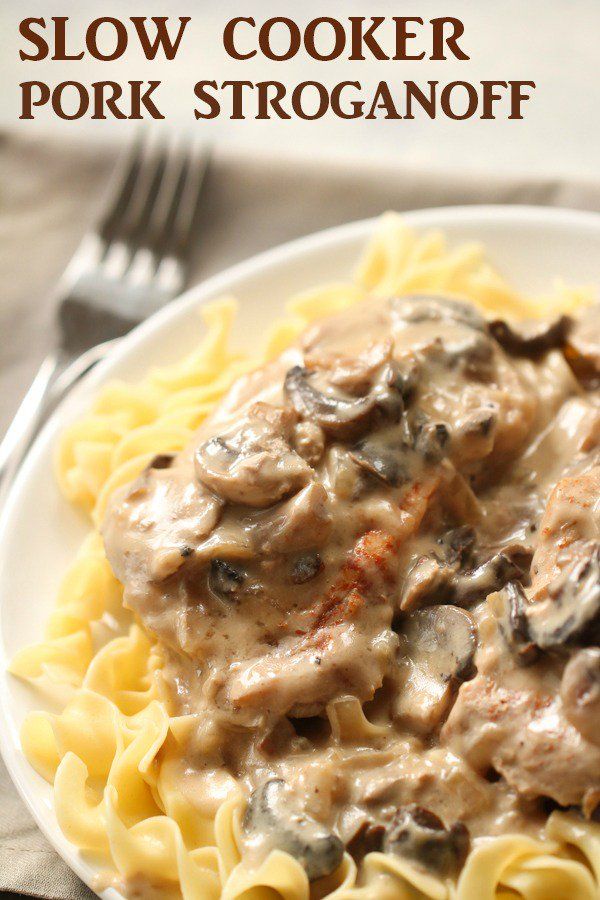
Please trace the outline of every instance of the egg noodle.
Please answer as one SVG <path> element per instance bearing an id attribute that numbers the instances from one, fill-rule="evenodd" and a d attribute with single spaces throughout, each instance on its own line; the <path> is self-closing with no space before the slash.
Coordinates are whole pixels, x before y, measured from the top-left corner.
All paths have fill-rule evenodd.
<path id="1" fill-rule="evenodd" d="M 194 715 L 170 717 L 161 689 L 161 648 L 122 605 L 122 590 L 109 565 L 96 529 L 87 538 L 63 582 L 42 642 L 17 652 L 10 671 L 46 691 L 55 690 L 68 699 L 61 713 L 30 712 L 22 726 L 22 745 L 28 761 L 53 786 L 56 816 L 65 836 L 99 867 L 116 873 L 113 883 L 124 892 L 190 900 L 278 900 L 318 900 L 327 896 L 339 900 L 400 900 L 418 898 L 474 900 L 520 897 L 530 900 L 589 900 L 600 897 L 600 826 L 569 814 L 552 812 L 540 840 L 517 834 L 476 840 L 457 883 L 437 879 L 398 857 L 370 852 L 359 868 L 347 853 L 337 872 L 311 885 L 298 861 L 275 849 L 258 869 L 249 870 L 241 860 L 239 836 L 244 800 L 240 791 L 228 795 L 220 804 L 200 798 L 194 803 L 178 789 L 174 765 L 196 724 Z M 558 286 L 547 297 L 524 297 L 509 286 L 486 260 L 481 246 L 472 243 L 449 249 L 443 235 L 435 231 L 417 237 L 395 213 L 384 215 L 351 280 L 317 287 L 289 300 L 286 315 L 272 327 L 261 356 L 252 358 L 230 348 L 229 338 L 236 308 L 234 300 L 224 299 L 202 309 L 208 332 L 196 351 L 169 366 L 154 369 L 138 384 L 111 383 L 102 389 L 90 412 L 66 430 L 56 453 L 56 472 L 64 496 L 88 512 L 95 529 L 99 526 L 111 491 L 137 477 L 155 455 L 180 451 L 236 378 L 286 348 L 312 320 L 377 296 L 426 291 L 467 298 L 486 313 L 519 316 L 572 310 L 589 301 L 591 291 Z M 371 728 L 358 703 L 330 707 L 331 727 L 360 733 Z"/>

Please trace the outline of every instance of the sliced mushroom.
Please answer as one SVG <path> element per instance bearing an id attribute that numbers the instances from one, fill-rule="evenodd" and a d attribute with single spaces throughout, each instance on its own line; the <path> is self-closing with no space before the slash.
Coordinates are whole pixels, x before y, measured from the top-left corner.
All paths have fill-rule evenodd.
<path id="1" fill-rule="evenodd" d="M 194 550 L 194 560 L 199 564 L 207 564 L 214 559 L 223 559 L 242 562 L 256 557 L 256 548 L 252 534 L 240 521 L 234 521 L 230 518 L 224 521 L 209 534 L 206 539 L 197 544 Z"/>
<path id="2" fill-rule="evenodd" d="M 461 369 L 467 377 L 479 380 L 486 380 L 490 377 L 494 360 L 493 345 L 488 336 L 477 331 L 473 331 L 465 337 L 462 341 L 454 340 L 450 343 L 444 340 L 444 350 L 446 362 L 450 367 Z"/>
<path id="3" fill-rule="evenodd" d="M 285 392 L 299 415 L 315 422 L 327 433 L 343 440 L 356 437 L 368 430 L 380 421 L 387 420 L 395 422 L 399 421 L 403 410 L 402 394 L 397 382 L 398 371 L 394 363 L 384 366 L 369 393 L 359 398 L 341 396 L 327 380 L 324 372 L 295 366 L 287 374 L 285 380 Z M 315 384 L 318 375 L 324 383 L 321 391 Z"/>
<path id="4" fill-rule="evenodd" d="M 503 635 L 515 653 L 526 663 L 535 659 L 538 650 L 550 651 L 569 646 L 585 646 L 598 641 L 600 634 L 600 544 L 592 543 L 588 557 L 565 569 L 548 587 L 546 599 L 534 602 L 529 601 L 521 585 L 517 582 L 511 582 L 497 595 L 492 599 L 492 606 Z"/>
<path id="5" fill-rule="evenodd" d="M 512 323 L 499 319 L 489 322 L 489 331 L 495 339 L 508 353 L 518 356 L 536 357 L 550 350 L 564 346 L 565 341 L 572 325 L 572 319 L 565 315 L 560 315 L 552 319 L 532 320 Z"/>
<path id="6" fill-rule="evenodd" d="M 384 826 L 368 820 L 363 820 L 353 835 L 346 843 L 346 849 L 357 863 L 360 863 L 368 853 L 381 851 L 383 847 L 383 843 L 386 832 Z"/>
<path id="7" fill-rule="evenodd" d="M 527 614 L 528 601 L 522 585 L 517 581 L 510 581 L 501 591 L 489 597 L 489 602 L 497 621 L 500 632 L 509 648 L 521 665 L 529 665 L 535 662 L 539 656 L 539 649 L 532 640 L 530 635 Z"/>
<path id="8" fill-rule="evenodd" d="M 498 416 L 496 408 L 483 406 L 470 411 L 456 423 L 455 436 L 460 449 L 457 454 L 461 459 L 478 460 L 483 459 L 491 454 L 495 445 Z"/>
<path id="9" fill-rule="evenodd" d="M 446 453 L 450 438 L 450 433 L 447 425 L 443 423 L 425 422 L 417 425 L 415 429 L 414 448 L 421 457 L 428 462 L 438 462 Z"/>
<path id="10" fill-rule="evenodd" d="M 470 839 L 468 830 L 462 822 L 456 822 L 448 830 L 436 814 L 415 804 L 398 809 L 387 832 L 384 842 L 384 851 L 413 861 L 426 869 L 442 875 L 456 874 L 462 867 L 470 849 Z"/>
<path id="11" fill-rule="evenodd" d="M 320 572 L 323 568 L 323 562 L 321 556 L 315 551 L 304 554 L 298 557 L 294 563 L 291 574 L 291 579 L 294 584 L 304 584 L 314 579 Z"/>
<path id="12" fill-rule="evenodd" d="M 448 564 L 459 564 L 461 567 L 470 561 L 476 540 L 476 533 L 474 528 L 469 525 L 463 525 L 450 530 L 441 537 L 438 542 L 443 547 L 445 557 Z"/>
<path id="13" fill-rule="evenodd" d="M 309 880 L 313 881 L 330 874 L 339 866 L 343 857 L 344 846 L 341 840 L 330 830 L 302 811 L 290 789 L 282 779 L 270 779 L 251 794 L 243 820 L 243 828 L 247 843 L 277 848 L 291 855 L 303 866 Z"/>
<path id="14" fill-rule="evenodd" d="M 502 546 L 502 554 L 514 563 L 514 565 L 520 569 L 521 573 L 518 580 L 523 584 L 528 586 L 530 579 L 530 571 L 535 548 L 530 544 L 521 542 L 514 540 Z"/>
<path id="15" fill-rule="evenodd" d="M 400 635 L 400 651 L 405 654 L 399 663 L 402 681 L 396 707 L 396 716 L 420 734 L 425 734 L 438 727 L 447 714 L 456 684 L 473 675 L 473 661 L 477 643 L 476 627 L 469 613 L 452 605 L 438 605 L 411 613 L 404 622 Z"/>
<path id="16" fill-rule="evenodd" d="M 462 324 L 470 328 L 484 333 L 486 329 L 485 320 L 472 305 L 447 297 L 415 294 L 392 299 L 390 302 L 394 313 L 397 318 L 408 323 L 417 323 L 425 321 L 436 321 L 455 324 Z"/>
<path id="17" fill-rule="evenodd" d="M 600 745 L 600 647 L 581 649 L 570 659 L 562 675 L 560 694 L 565 715 L 574 727 L 590 742 Z"/>
<path id="18" fill-rule="evenodd" d="M 295 493 L 311 479 L 312 471 L 308 464 L 292 449 L 284 437 L 279 423 L 252 413 L 226 434 L 210 439 L 197 449 L 195 457 L 196 477 L 217 495 L 230 502 L 261 508 L 269 506 L 290 495 Z"/>
<path id="19" fill-rule="evenodd" d="M 600 304 L 596 304 L 585 311 L 578 319 L 570 330 L 567 339 L 565 351 L 565 356 L 577 376 L 591 387 L 597 386 L 600 379 Z"/>
<path id="20" fill-rule="evenodd" d="M 363 471 L 389 486 L 396 487 L 408 479 L 408 474 L 402 463 L 402 457 L 399 451 L 370 441 L 362 441 L 349 451 L 349 456 Z"/>
<path id="21" fill-rule="evenodd" d="M 399 605 L 402 612 L 410 612 L 433 601 L 442 602 L 448 600 L 452 592 L 452 580 L 454 576 L 454 569 L 443 563 L 435 557 L 424 556 L 417 560 L 410 570 L 404 582 Z"/>
<path id="22" fill-rule="evenodd" d="M 309 353 L 305 355 L 305 363 L 310 367 L 324 367 L 331 371 L 328 377 L 331 383 L 354 396 L 361 396 L 368 392 L 371 385 L 383 366 L 391 362 L 393 358 L 393 341 L 389 338 L 382 341 L 373 343 L 363 351 L 351 356 L 344 356 L 337 354 Z"/>
<path id="23" fill-rule="evenodd" d="M 500 589 L 509 581 L 522 575 L 522 570 L 515 560 L 504 552 L 500 552 L 473 569 L 465 571 L 460 570 L 460 561 L 455 558 L 444 563 L 435 557 L 421 557 L 409 573 L 403 588 L 400 603 L 400 609 L 405 612 L 433 602 L 450 602 L 460 605 L 468 605 L 477 600 L 482 600 L 489 594 Z"/>
<path id="24" fill-rule="evenodd" d="M 175 458 L 175 454 L 171 453 L 166 453 L 164 454 L 159 454 L 154 457 L 148 465 L 148 470 L 153 469 L 158 470 L 170 468 Z"/>
<path id="25" fill-rule="evenodd" d="M 460 572 L 455 579 L 452 596 L 454 602 L 461 604 L 467 604 L 477 600 L 482 600 L 491 593 L 498 590 L 508 582 L 522 575 L 522 570 L 515 560 L 505 552 L 499 552 L 474 569 L 466 572 Z"/>
<path id="26" fill-rule="evenodd" d="M 397 369 L 396 375 L 394 383 L 396 388 L 401 394 L 405 407 L 408 407 L 415 396 L 421 375 L 420 367 L 416 362 L 412 362 L 409 368 Z"/>
<path id="27" fill-rule="evenodd" d="M 391 301 L 393 318 L 400 324 L 405 322 L 407 326 L 425 322 L 438 323 L 431 329 L 432 351 L 440 363 L 451 368 L 461 367 L 469 375 L 476 378 L 488 378 L 493 360 L 493 344 L 488 335 L 485 320 L 472 305 L 441 296 L 414 295 L 406 297 L 396 298 Z"/>
<path id="28" fill-rule="evenodd" d="M 527 618 L 529 633 L 532 640 L 541 650 L 555 649 L 567 644 L 585 646 L 598 641 L 600 629 L 600 543 L 591 542 L 589 546 L 589 553 L 586 558 L 577 560 L 574 565 L 566 568 L 560 574 L 548 587 L 547 592 L 548 596 L 543 600 L 530 604 L 527 610 Z"/>
<path id="29" fill-rule="evenodd" d="M 233 600 L 246 578 L 245 572 L 223 559 L 216 558 L 211 560 L 208 581 L 209 588 L 219 599 Z"/>

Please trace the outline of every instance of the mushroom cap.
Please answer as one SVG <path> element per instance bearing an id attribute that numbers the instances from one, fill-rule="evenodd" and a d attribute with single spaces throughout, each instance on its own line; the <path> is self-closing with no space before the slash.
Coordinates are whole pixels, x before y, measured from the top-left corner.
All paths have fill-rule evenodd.
<path id="1" fill-rule="evenodd" d="M 331 436 L 341 440 L 355 439 L 383 420 L 399 421 L 404 407 L 402 390 L 405 384 L 399 379 L 398 368 L 393 361 L 383 366 L 368 393 L 359 397 L 344 395 L 328 376 L 327 370 L 306 368 L 295 365 L 285 376 L 284 391 L 299 416 L 313 421 Z"/>
<path id="2" fill-rule="evenodd" d="M 438 605 L 415 611 L 406 617 L 401 635 L 400 651 L 405 655 L 398 660 L 400 683 L 395 712 L 401 721 L 420 734 L 428 734 L 440 726 L 449 712 L 457 683 L 473 674 L 473 663 L 477 642 L 477 635 L 475 625 L 469 613 L 462 609 L 449 605 Z"/>
<path id="3" fill-rule="evenodd" d="M 257 415 L 249 415 L 224 435 L 212 438 L 199 446 L 195 454 L 195 471 L 197 479 L 223 499 L 229 502 L 259 508 L 267 507 L 300 490 L 312 478 L 312 470 L 308 464 L 288 443 L 279 423 Z"/>
<path id="4" fill-rule="evenodd" d="M 395 318 L 410 323 L 416 323 L 426 321 L 438 321 L 464 325 L 474 330 L 486 332 L 486 321 L 473 305 L 456 299 L 438 295 L 415 294 L 393 298 L 390 303 Z"/>
<path id="5" fill-rule="evenodd" d="M 560 694 L 565 715 L 569 720 L 588 741 L 600 745 L 600 647 L 581 649 L 570 659 L 562 675 Z"/>
<path id="6" fill-rule="evenodd" d="M 477 644 L 477 632 L 473 619 L 467 611 L 452 605 L 441 604 L 414 611 L 408 616 L 403 631 L 406 652 L 413 662 L 433 678 L 444 683 L 452 679 L 460 679 L 465 677 L 471 669 Z"/>
<path id="7" fill-rule="evenodd" d="M 572 325 L 572 320 L 569 316 L 562 314 L 552 318 L 511 323 L 501 319 L 492 320 L 488 326 L 491 334 L 502 347 L 510 354 L 520 356 L 535 357 L 550 350 L 564 346 L 567 336 Z"/>
<path id="8" fill-rule="evenodd" d="M 401 451 L 372 441 L 365 440 L 360 442 L 351 449 L 349 454 L 354 463 L 366 473 L 373 476 L 379 481 L 391 487 L 396 487 L 408 479 L 408 474 L 404 465 Z"/>
<path id="9" fill-rule="evenodd" d="M 531 640 L 542 650 L 554 649 L 568 644 L 575 645 L 585 645 L 598 639 L 600 628 L 600 542 L 589 542 L 587 555 L 564 569 L 560 574 L 548 587 L 548 596 L 543 600 L 530 604 L 527 610 L 527 621 Z"/>
<path id="10" fill-rule="evenodd" d="M 470 845 L 469 831 L 463 823 L 457 822 L 447 829 L 437 815 L 424 807 L 412 804 L 401 808 L 396 813 L 384 840 L 384 848 L 387 852 L 410 859 L 427 869 L 448 875 L 460 869 L 468 853 Z"/>
<path id="11" fill-rule="evenodd" d="M 301 811 L 291 790 L 283 779 L 273 778 L 260 785 L 251 795 L 243 819 L 242 827 L 247 839 L 251 842 L 266 838 L 269 845 L 285 852 L 297 859 L 303 867 L 310 881 L 329 875 L 340 865 L 344 851 L 344 844 L 331 830 Z"/>

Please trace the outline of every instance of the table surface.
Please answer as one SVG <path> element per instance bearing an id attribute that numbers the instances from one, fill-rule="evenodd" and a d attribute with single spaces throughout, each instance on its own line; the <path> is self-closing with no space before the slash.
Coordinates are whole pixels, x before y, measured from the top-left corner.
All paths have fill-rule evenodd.
<path id="1" fill-rule="evenodd" d="M 440 168 L 596 177 L 600 134 L 600 62 L 596 45 L 600 26 L 600 0 L 418 0 L 399 6 L 392 0 L 337 0 L 326 12 L 345 21 L 350 15 L 419 15 L 426 21 L 440 14 L 460 17 L 466 26 L 462 44 L 470 61 L 422 62 L 313 62 L 304 54 L 284 63 L 255 59 L 243 63 L 227 58 L 222 45 L 223 26 L 230 17 L 250 14 L 243 0 L 193 4 L 182 7 L 173 0 L 130 0 L 126 15 L 192 15 L 175 61 L 148 63 L 131 41 L 124 59 L 109 63 L 87 59 L 65 63 L 56 61 L 22 62 L 17 51 L 26 44 L 17 31 L 22 16 L 45 16 L 47 21 L 58 12 L 53 0 L 30 0 L 25 11 L 21 0 L 4 0 L 0 7 L 0 31 L 6 39 L 0 62 L 0 126 L 17 123 L 21 81 L 42 80 L 54 85 L 64 79 L 78 79 L 86 83 L 99 79 L 155 78 L 163 82 L 156 94 L 168 115 L 166 126 L 188 129 L 215 142 L 254 150 L 276 146 L 281 152 L 334 157 L 392 158 L 399 163 Z M 211 122 L 194 120 L 194 84 L 201 79 L 279 79 L 289 87 L 301 81 L 318 78 L 329 86 L 345 79 L 360 80 L 367 95 L 384 79 L 397 86 L 404 78 L 426 83 L 428 79 L 451 80 L 514 79 L 533 80 L 538 84 L 523 121 L 455 121 L 421 118 L 414 121 L 342 121 L 329 115 L 318 121 L 232 121 L 223 116 Z M 69 43 L 74 50 L 80 50 L 85 27 L 95 16 L 124 16 L 122 0 L 63 0 L 58 13 L 69 16 Z M 39 122 L 20 122 L 20 129 L 42 129 L 69 134 L 88 132 L 100 135 L 133 129 L 134 122 L 60 122 L 44 111 Z M 323 14 L 323 6 L 315 0 L 283 4 L 276 0 L 257 0 L 250 11 L 258 23 L 274 15 L 291 15 L 301 24 Z M 423 48 L 430 44 L 425 27 Z"/>

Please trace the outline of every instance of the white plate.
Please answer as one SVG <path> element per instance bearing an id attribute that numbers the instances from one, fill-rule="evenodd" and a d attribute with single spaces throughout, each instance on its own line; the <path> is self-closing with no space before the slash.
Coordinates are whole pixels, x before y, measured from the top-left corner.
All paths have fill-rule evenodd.
<path id="1" fill-rule="evenodd" d="M 62 836 L 53 813 L 50 787 L 29 767 L 20 750 L 19 727 L 28 710 L 41 707 L 42 698 L 6 673 L 6 665 L 16 650 L 42 636 L 43 625 L 53 606 L 59 581 L 90 526 L 59 494 L 52 475 L 51 456 L 57 434 L 86 408 L 100 385 L 114 376 L 135 380 L 152 364 L 172 362 L 196 345 L 201 333 L 197 306 L 223 293 L 234 294 L 241 303 L 234 339 L 255 348 L 271 319 L 280 313 L 288 295 L 323 281 L 347 277 L 377 220 L 354 223 L 292 242 L 235 267 L 197 287 L 135 330 L 103 364 L 97 367 L 59 409 L 40 436 L 12 488 L 0 519 L 0 747 L 12 778 L 44 834 L 74 871 L 91 887 L 96 872 Z M 494 264 L 523 290 L 542 291 L 556 275 L 572 283 L 595 284 L 600 280 L 600 215 L 522 207 L 464 207 L 427 210 L 406 215 L 406 221 L 417 229 L 442 228 L 453 243 L 468 240 L 483 241 Z M 118 893 L 111 889 L 101 896 L 116 898 Z"/>

